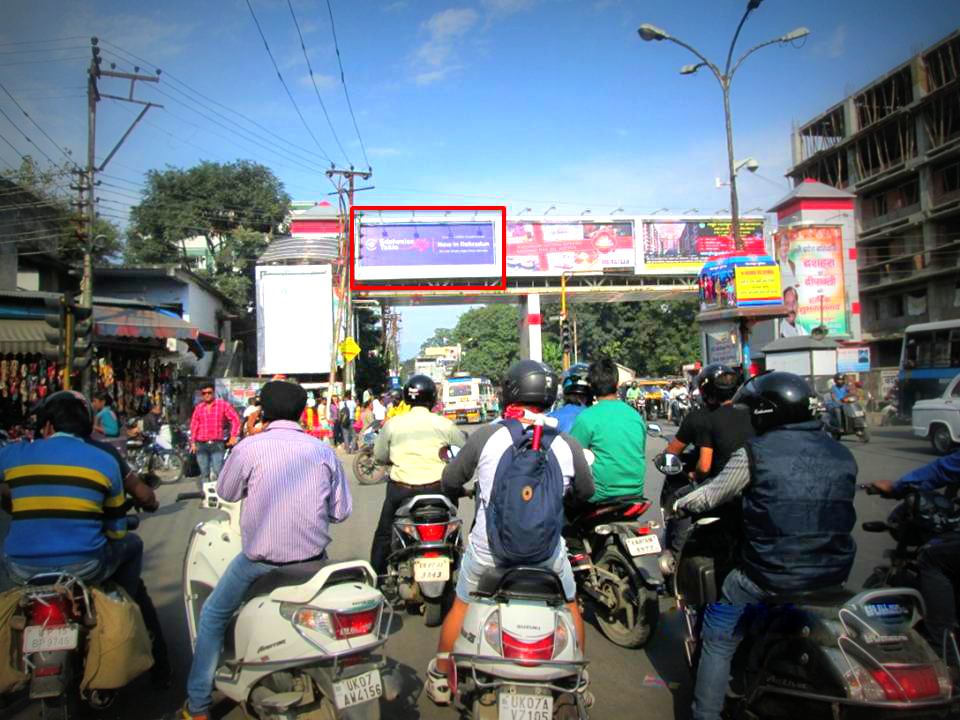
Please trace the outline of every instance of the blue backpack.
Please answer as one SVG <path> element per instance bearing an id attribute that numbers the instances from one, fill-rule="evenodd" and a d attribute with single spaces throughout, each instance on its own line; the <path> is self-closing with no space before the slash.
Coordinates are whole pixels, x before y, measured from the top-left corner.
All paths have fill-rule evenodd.
<path id="1" fill-rule="evenodd" d="M 486 529 L 491 552 L 498 567 L 506 567 L 541 563 L 552 557 L 560 537 L 564 521 L 563 495 L 564 491 L 562 471 L 555 455 L 549 450 L 557 435 L 554 430 L 543 427 L 539 450 L 532 449 L 533 436 L 518 420 L 506 419 L 502 422 L 510 432 L 513 444 L 502 456 L 495 472 L 490 499 L 485 509 Z"/>

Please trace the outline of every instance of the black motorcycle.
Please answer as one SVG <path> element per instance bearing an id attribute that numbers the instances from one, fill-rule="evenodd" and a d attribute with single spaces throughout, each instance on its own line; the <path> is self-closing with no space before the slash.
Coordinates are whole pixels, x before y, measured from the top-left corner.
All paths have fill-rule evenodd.
<path id="1" fill-rule="evenodd" d="M 821 718 L 833 720 L 856 718 L 949 718 L 957 709 L 949 671 L 916 630 L 924 604 L 916 589 L 902 587 L 864 590 L 858 594 L 839 588 L 772 596 L 763 605 L 752 606 L 745 617 L 745 633 L 731 665 L 732 682 L 727 695 L 727 717 L 745 720 L 768 719 Z M 736 543 L 729 525 L 715 512 L 695 518 L 691 532 L 678 555 L 673 590 L 676 603 L 684 618 L 684 646 L 691 669 L 695 668 L 699 654 L 703 613 L 707 604 L 717 602 L 724 578 L 737 563 Z M 682 463 L 676 456 L 663 455 L 654 462 L 667 475 L 682 473 Z"/>
<path id="2" fill-rule="evenodd" d="M 886 522 L 878 521 L 863 522 L 862 527 L 866 532 L 877 533 L 888 532 L 896 543 L 895 548 L 884 553 L 889 562 L 876 567 L 864 583 L 864 588 L 901 587 L 919 588 L 919 573 L 917 561 L 922 546 L 934 538 L 948 534 L 960 532 L 960 512 L 955 501 L 937 492 L 926 492 L 910 488 L 905 494 L 901 502 L 891 511 Z M 952 665 L 960 666 L 960 651 L 955 637 L 944 641 L 945 645 L 939 649 L 942 658 L 949 658 Z M 870 494 L 876 494 L 875 488 L 865 486 L 865 490 Z M 958 602 L 958 614 L 960 614 L 960 602 Z"/>

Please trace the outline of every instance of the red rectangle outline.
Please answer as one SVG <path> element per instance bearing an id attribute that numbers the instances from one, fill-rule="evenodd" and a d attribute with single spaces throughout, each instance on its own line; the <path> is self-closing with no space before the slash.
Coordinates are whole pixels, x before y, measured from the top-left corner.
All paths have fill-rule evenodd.
<path id="1" fill-rule="evenodd" d="M 433 289 L 468 291 L 484 293 L 506 290 L 506 233 L 507 229 L 506 206 L 385 206 L 350 206 L 350 240 L 349 244 L 350 260 L 350 291 L 417 291 L 421 292 Z M 501 269 L 500 284 L 495 286 L 449 285 L 434 287 L 423 285 L 364 285 L 357 282 L 355 276 L 354 251 L 355 210 L 366 211 L 501 211 Z"/>

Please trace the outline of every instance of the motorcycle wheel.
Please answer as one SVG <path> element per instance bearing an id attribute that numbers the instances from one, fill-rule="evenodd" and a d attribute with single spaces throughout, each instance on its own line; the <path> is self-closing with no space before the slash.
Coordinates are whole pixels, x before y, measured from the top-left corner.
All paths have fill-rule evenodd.
<path id="1" fill-rule="evenodd" d="M 443 603 L 442 598 L 425 598 L 423 610 L 424 616 L 424 623 L 426 627 L 437 627 L 442 623 L 443 617 Z"/>
<path id="2" fill-rule="evenodd" d="M 610 612 L 598 607 L 595 614 L 598 625 L 605 636 L 613 643 L 625 648 L 641 648 L 650 638 L 659 613 L 657 598 L 644 587 L 629 581 L 636 596 L 633 606 L 633 623 L 629 622 L 624 604 L 626 600 L 618 594 L 619 602 L 618 607 Z M 628 561 L 615 545 L 608 545 L 596 563 L 597 567 L 623 579 L 632 577 L 632 572 Z"/>
<path id="3" fill-rule="evenodd" d="M 184 470 L 184 459 L 178 452 L 172 452 L 165 458 L 164 476 L 161 482 L 178 482 L 183 478 Z"/>
<path id="4" fill-rule="evenodd" d="M 74 688 L 69 688 L 65 694 L 58 697 L 42 698 L 40 702 L 41 713 L 40 714 L 41 720 L 74 720 L 80 717 L 78 696 Z"/>
<path id="5" fill-rule="evenodd" d="M 358 452 L 353 461 L 353 471 L 358 481 L 362 485 L 369 485 L 375 483 L 376 467 L 373 457 L 372 449 L 365 447 Z"/>

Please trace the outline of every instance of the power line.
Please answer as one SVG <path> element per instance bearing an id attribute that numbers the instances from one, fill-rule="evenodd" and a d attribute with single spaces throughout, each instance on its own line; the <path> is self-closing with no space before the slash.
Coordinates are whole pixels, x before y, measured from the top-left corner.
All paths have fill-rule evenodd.
<path id="1" fill-rule="evenodd" d="M 347 104 L 358 139 L 359 140 L 364 160 L 369 170 L 371 167 L 357 123 L 348 92 L 345 77 L 341 56 L 335 29 L 335 24 L 331 6 L 330 0 L 326 0 L 336 54 L 340 71 L 341 80 Z M 249 0 L 247 1 L 249 6 Z"/>
<path id="2" fill-rule="evenodd" d="M 52 166 L 56 167 L 57 165 L 55 161 L 41 148 L 18 126 L 14 122 L 1 107 L 0 109 L 0 114 L 26 139 L 28 143 L 34 146 L 48 161 Z"/>
<path id="3" fill-rule="evenodd" d="M 332 134 L 338 146 L 348 163 L 352 165 L 350 160 L 338 137 L 331 121 L 325 105 L 321 97 L 305 45 L 300 26 L 294 11 L 291 0 L 286 0 L 299 36 L 301 46 L 308 70 L 317 98 Z"/>
<path id="4" fill-rule="evenodd" d="M 0 81 L 0 88 L 10 99 L 22 113 L 52 145 L 58 149 L 70 163 L 76 164 L 68 152 L 51 138 L 49 134 L 33 119 L 4 85 Z"/>
<path id="5" fill-rule="evenodd" d="M 86 36 L 66 36 L 68 37 L 54 38 L 47 38 L 39 40 L 29 40 L 19 41 L 0 43 L 0 47 L 8 47 L 34 44 L 55 43 L 78 40 L 86 40 Z"/>
<path id="6" fill-rule="evenodd" d="M 246 0 L 247 6 L 255 24 L 279 79 L 287 95 L 294 107 L 304 126 L 309 134 L 328 161 L 333 162 L 329 155 L 325 152 L 307 123 L 287 84 L 284 79 L 271 50 L 252 6 L 250 0 Z"/>

